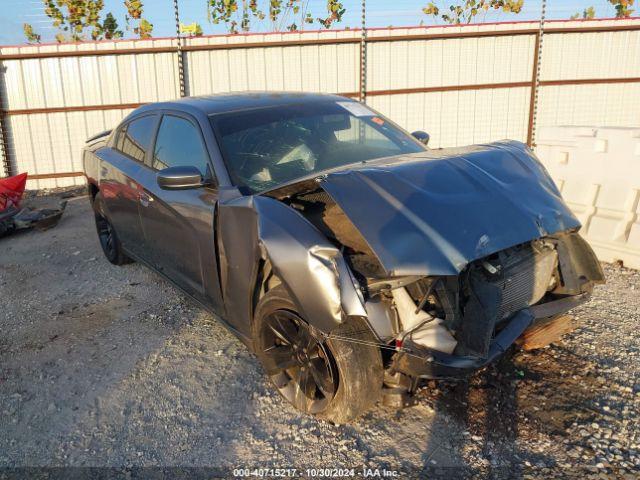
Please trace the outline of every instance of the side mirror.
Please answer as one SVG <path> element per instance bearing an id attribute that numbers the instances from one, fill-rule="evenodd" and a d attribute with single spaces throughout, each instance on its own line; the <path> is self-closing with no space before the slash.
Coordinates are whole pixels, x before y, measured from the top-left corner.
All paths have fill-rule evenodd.
<path id="1" fill-rule="evenodd" d="M 423 131 L 416 131 L 412 133 L 412 136 L 418 140 L 426 146 L 428 145 L 430 139 L 430 135 L 427 133 Z"/>
<path id="2" fill-rule="evenodd" d="M 194 166 L 177 166 L 163 169 L 157 173 L 157 182 L 160 188 L 168 190 L 177 189 L 187 189 L 198 188 L 204 186 L 203 178 L 199 169 Z"/>

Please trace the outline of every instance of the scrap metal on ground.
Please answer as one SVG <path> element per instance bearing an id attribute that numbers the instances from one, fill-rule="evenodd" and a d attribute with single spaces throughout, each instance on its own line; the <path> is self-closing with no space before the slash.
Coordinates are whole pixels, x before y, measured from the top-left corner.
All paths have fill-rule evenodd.
<path id="1" fill-rule="evenodd" d="M 8 234 L 14 231 L 32 228 L 40 230 L 45 230 L 54 227 L 60 219 L 66 207 L 66 201 L 60 201 L 57 205 L 52 207 L 48 206 L 39 208 L 32 206 L 21 207 L 28 175 L 27 173 L 0 179 L 0 237 Z"/>

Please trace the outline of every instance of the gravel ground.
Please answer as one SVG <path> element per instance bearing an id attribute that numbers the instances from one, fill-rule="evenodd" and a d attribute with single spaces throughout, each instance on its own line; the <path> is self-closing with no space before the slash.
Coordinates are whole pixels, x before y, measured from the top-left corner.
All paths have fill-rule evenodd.
<path id="1" fill-rule="evenodd" d="M 598 288 L 591 302 L 574 311 L 582 326 L 557 345 L 530 353 L 512 352 L 493 366 L 458 384 L 431 382 L 420 392 L 418 406 L 399 411 L 379 406 L 352 425 L 334 426 L 297 413 L 269 385 L 257 360 L 214 317 L 196 307 L 161 278 L 140 265 L 112 266 L 102 257 L 86 197 L 71 200 L 59 226 L 44 232 L 31 231 L 0 239 L 0 466 L 113 466 L 129 469 L 144 466 L 215 467 L 357 467 L 388 468 L 413 477 L 422 474 L 447 477 L 544 478 L 555 477 L 636 478 L 640 469 L 640 346 L 638 328 L 640 313 L 640 272 L 605 264 L 608 285 Z"/>

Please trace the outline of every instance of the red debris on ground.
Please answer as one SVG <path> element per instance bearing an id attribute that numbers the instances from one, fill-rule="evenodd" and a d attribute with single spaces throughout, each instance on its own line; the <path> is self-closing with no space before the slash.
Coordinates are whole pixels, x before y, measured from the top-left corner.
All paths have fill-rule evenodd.
<path id="1" fill-rule="evenodd" d="M 22 198 L 25 189 L 27 177 L 27 172 L 19 175 L 0 179 L 0 212 L 12 206 L 18 207 Z"/>

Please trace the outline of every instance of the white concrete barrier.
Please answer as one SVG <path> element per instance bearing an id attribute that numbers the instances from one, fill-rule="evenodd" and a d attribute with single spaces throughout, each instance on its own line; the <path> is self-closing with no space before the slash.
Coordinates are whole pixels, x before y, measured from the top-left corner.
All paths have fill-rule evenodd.
<path id="1" fill-rule="evenodd" d="M 560 189 L 564 198 L 583 224 L 582 233 L 594 249 L 600 259 L 608 262 L 621 261 L 626 266 L 640 270 L 640 127 L 628 128 L 611 128 L 563 126 L 559 127 L 541 127 L 538 132 L 536 152 Z"/>

